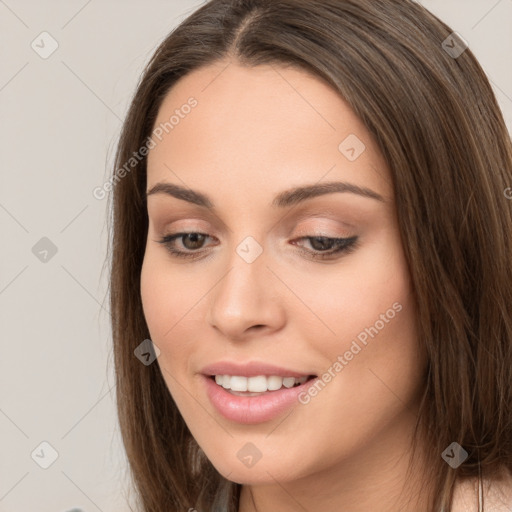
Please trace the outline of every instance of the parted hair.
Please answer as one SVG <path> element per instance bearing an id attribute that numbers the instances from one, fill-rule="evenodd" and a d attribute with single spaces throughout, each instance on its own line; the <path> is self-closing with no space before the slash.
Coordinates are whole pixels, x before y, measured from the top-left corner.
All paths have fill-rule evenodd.
<path id="1" fill-rule="evenodd" d="M 140 278 L 148 226 L 146 199 L 146 158 L 142 158 L 121 179 L 116 173 L 150 137 L 163 99 L 180 78 L 201 67 L 227 59 L 244 66 L 292 66 L 323 79 L 347 102 L 376 140 L 391 171 L 399 228 L 417 305 L 418 337 L 429 359 L 411 452 L 420 438 L 428 443 L 430 459 L 423 470 L 432 493 L 429 504 L 431 512 L 450 511 L 455 480 L 473 477 L 496 477 L 505 469 L 512 472 L 512 199 L 512 143 L 492 88 L 470 48 L 457 55 L 448 50 L 456 44 L 452 29 L 419 4 L 406 0 L 210 0 L 190 15 L 161 43 L 144 69 L 125 120 L 116 152 L 109 220 L 110 303 L 119 424 L 140 511 L 149 512 L 199 511 L 238 512 L 241 485 L 229 481 L 219 474 L 194 440 L 168 390 L 158 365 L 144 366 L 134 355 L 134 350 L 149 334 L 141 303 Z M 469 455 L 459 467 L 453 469 L 440 456 L 453 441 L 459 443 Z"/>

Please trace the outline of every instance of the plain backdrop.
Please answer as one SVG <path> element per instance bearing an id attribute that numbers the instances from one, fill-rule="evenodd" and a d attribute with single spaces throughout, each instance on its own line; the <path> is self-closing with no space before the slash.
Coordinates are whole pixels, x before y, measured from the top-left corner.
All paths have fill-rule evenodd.
<path id="1" fill-rule="evenodd" d="M 1 349 L 0 364 L 0 511 L 77 512 L 120 512 L 130 509 L 126 471 L 127 466 L 117 424 L 108 309 L 106 252 L 107 242 L 107 201 L 95 199 L 91 191 L 104 183 L 110 173 L 119 130 L 142 69 L 159 42 L 202 1 L 68 0 L 0 0 L 0 145 L 1 153 L 0 210 L 1 241 L 0 294 Z M 512 0 L 422 0 L 423 4 L 465 38 L 491 80 L 510 130 L 512 126 Z"/>

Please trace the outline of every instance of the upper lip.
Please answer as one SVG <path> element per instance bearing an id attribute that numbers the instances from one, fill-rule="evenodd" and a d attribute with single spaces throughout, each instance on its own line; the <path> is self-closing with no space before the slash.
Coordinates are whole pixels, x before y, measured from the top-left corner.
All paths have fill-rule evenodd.
<path id="1" fill-rule="evenodd" d="M 253 361 L 242 363 L 238 363 L 226 361 L 221 361 L 206 366 L 202 368 L 201 373 L 208 376 L 219 375 L 241 376 L 250 377 L 263 375 L 268 376 L 294 377 L 298 378 L 313 375 L 312 373 L 306 373 L 269 364 L 263 362 Z"/>

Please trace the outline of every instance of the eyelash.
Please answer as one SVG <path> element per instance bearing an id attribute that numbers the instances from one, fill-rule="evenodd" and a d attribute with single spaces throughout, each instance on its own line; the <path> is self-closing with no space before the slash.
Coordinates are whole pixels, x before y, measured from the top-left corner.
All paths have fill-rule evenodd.
<path id="1" fill-rule="evenodd" d="M 321 260 L 334 259 L 333 256 L 338 255 L 344 255 L 352 253 L 358 246 L 358 237 L 354 236 L 349 238 L 337 238 L 321 236 L 305 236 L 296 240 L 305 240 L 321 239 L 330 243 L 334 243 L 337 248 L 329 251 L 312 251 L 299 247 L 299 251 L 315 259 Z M 198 232 L 182 232 L 166 236 L 156 242 L 163 244 L 172 255 L 179 258 L 198 259 L 200 251 L 190 252 L 178 250 L 172 245 L 175 240 L 191 234 L 197 234 L 209 237 L 206 234 Z"/>

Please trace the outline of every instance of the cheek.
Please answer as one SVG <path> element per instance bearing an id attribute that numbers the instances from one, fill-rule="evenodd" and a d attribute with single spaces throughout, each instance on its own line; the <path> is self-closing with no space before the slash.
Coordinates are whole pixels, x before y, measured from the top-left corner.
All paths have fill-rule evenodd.
<path id="1" fill-rule="evenodd" d="M 208 290 L 202 290 L 204 281 L 188 278 L 184 281 L 184 273 L 179 266 L 171 266 L 165 256 L 154 250 L 148 250 L 145 255 L 141 273 L 140 288 L 144 314 L 151 339 L 160 350 L 160 355 L 156 361 L 161 370 L 164 381 L 184 420 L 194 433 L 194 427 L 205 422 L 203 409 L 197 410 L 196 402 L 190 400 L 188 379 L 190 374 L 189 364 L 190 356 L 200 345 L 197 334 L 201 314 L 198 302 Z"/>
<path id="2" fill-rule="evenodd" d="M 159 362 L 167 358 L 168 348 L 173 338 L 182 326 L 187 323 L 182 320 L 186 317 L 186 310 L 190 308 L 187 304 L 193 304 L 192 299 L 187 296 L 197 294 L 197 288 L 195 291 L 182 285 L 179 274 L 172 272 L 171 267 L 157 251 L 151 249 L 146 251 L 142 267 L 140 285 L 141 297 L 144 315 L 152 341 L 158 346 L 161 351 Z"/>
<path id="3" fill-rule="evenodd" d="M 201 292 L 201 281 L 184 277 L 186 272 L 180 271 L 180 266 L 170 265 L 165 253 L 159 248 L 154 248 L 150 246 L 146 251 L 141 271 L 140 286 L 141 296 L 144 313 L 148 327 L 154 337 L 160 339 L 171 337 L 173 330 L 197 300 Z"/>
<path id="4" fill-rule="evenodd" d="M 322 349 L 329 361 L 329 367 L 336 376 L 323 392 L 326 399 L 340 404 L 342 410 L 352 410 L 354 424 L 369 431 L 388 421 L 406 404 L 414 400 L 421 385 L 425 361 L 418 342 L 416 319 L 417 311 L 407 265 L 399 244 L 389 241 L 360 259 L 344 277 L 345 291 L 333 296 L 326 314 L 326 321 L 330 323 L 337 336 L 323 337 L 328 342 Z M 357 395 L 357 403 L 352 402 Z M 339 364 L 334 367 L 336 360 Z M 336 418 L 338 413 L 333 411 Z"/>
<path id="5" fill-rule="evenodd" d="M 155 248 L 149 247 L 146 251 L 141 271 L 140 288 L 144 316 L 147 324 L 151 339 L 161 351 L 158 362 L 164 371 L 164 377 L 168 380 L 169 374 L 178 377 L 182 380 L 187 374 L 190 353 L 202 344 L 198 336 L 198 327 L 204 316 L 204 299 L 212 285 L 203 275 L 194 276 L 193 271 L 189 269 L 185 272 L 181 265 L 171 264 L 166 254 L 159 247 Z M 168 382 L 170 390 L 174 388 L 172 379 Z"/>
<path id="6" fill-rule="evenodd" d="M 351 254 L 334 267 L 327 267 L 320 272 L 298 274 L 294 277 L 297 295 L 301 297 L 315 315 L 302 315 L 302 329 L 309 325 L 309 340 L 319 340 L 319 332 L 322 336 L 316 348 L 331 360 L 351 348 L 352 341 L 359 340 L 362 346 L 374 339 L 387 339 L 390 345 L 400 345 L 404 339 L 409 343 L 414 337 L 414 320 L 415 316 L 414 303 L 408 269 L 399 240 L 393 233 L 382 232 L 380 237 L 376 237 L 372 243 L 367 243 L 359 250 Z"/>
<path id="7" fill-rule="evenodd" d="M 141 297 L 144 314 L 153 341 L 160 339 L 166 328 L 169 329 L 171 319 L 169 316 L 170 312 L 174 311 L 173 295 L 168 293 L 168 283 L 164 269 L 158 259 L 153 256 L 151 251 L 146 251 L 141 272 L 141 280 L 140 284 L 141 292 Z"/>

